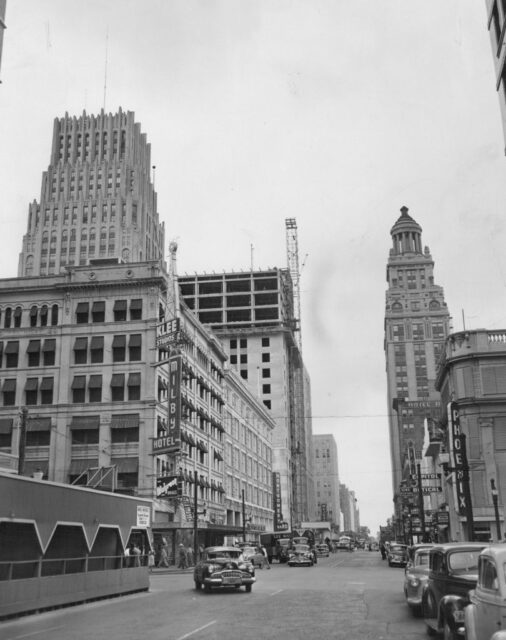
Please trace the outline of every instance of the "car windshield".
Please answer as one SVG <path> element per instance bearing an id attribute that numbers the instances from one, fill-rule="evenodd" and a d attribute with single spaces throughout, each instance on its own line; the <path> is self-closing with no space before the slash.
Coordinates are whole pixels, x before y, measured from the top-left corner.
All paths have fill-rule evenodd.
<path id="1" fill-rule="evenodd" d="M 428 566 L 429 562 L 429 552 L 427 551 L 420 551 L 415 554 L 414 565 L 417 566 Z"/>
<path id="2" fill-rule="evenodd" d="M 478 564 L 478 558 L 481 550 L 475 550 L 459 551 L 449 554 L 448 565 L 451 572 L 461 574 L 466 573 L 477 572 Z"/>
<path id="3" fill-rule="evenodd" d="M 309 546 L 304 544 L 296 544 L 294 547 L 295 551 L 298 552 L 305 552 L 309 551 Z"/>
<path id="4" fill-rule="evenodd" d="M 399 545 L 392 545 L 390 548 L 392 552 L 398 553 L 402 553 L 406 551 L 406 547 Z"/>
<path id="5" fill-rule="evenodd" d="M 210 559 L 228 558 L 235 559 L 239 559 L 242 553 L 241 551 L 228 550 L 224 551 L 216 551 L 207 553 L 207 558 Z"/>

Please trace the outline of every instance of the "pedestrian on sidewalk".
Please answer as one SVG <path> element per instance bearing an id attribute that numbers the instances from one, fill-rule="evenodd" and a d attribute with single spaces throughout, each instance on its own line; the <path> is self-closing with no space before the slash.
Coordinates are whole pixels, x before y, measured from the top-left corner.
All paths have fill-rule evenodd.
<path id="1" fill-rule="evenodd" d="M 167 547 L 162 545 L 160 549 L 160 555 L 159 560 L 157 566 L 159 568 L 163 566 L 165 567 L 169 567 Z"/>
<path id="2" fill-rule="evenodd" d="M 180 542 L 178 549 L 178 568 L 182 569 L 186 569 L 187 567 L 187 555 L 186 550 L 183 544 L 181 543 Z"/>
<path id="3" fill-rule="evenodd" d="M 151 573 L 155 565 L 155 562 L 154 553 L 152 549 L 149 549 L 148 554 L 148 564 L 149 572 Z"/>

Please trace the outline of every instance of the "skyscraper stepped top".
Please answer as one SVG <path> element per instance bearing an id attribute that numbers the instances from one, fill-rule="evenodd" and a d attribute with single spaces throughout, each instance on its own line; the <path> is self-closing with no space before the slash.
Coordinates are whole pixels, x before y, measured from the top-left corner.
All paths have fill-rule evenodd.
<path id="1" fill-rule="evenodd" d="M 127 263 L 148 260 L 164 260 L 164 224 L 159 222 L 156 193 L 151 178 L 150 145 L 131 111 L 123 112 L 120 108 L 116 114 L 107 114 L 102 110 L 99 116 L 83 114 L 79 118 L 68 116 L 55 119 L 54 124 L 50 163 L 47 171 L 43 173 L 40 204 L 35 201 L 29 206 L 28 227 L 18 265 L 18 276 L 52 275 L 67 266 L 88 264 L 93 260 L 116 260 Z"/>

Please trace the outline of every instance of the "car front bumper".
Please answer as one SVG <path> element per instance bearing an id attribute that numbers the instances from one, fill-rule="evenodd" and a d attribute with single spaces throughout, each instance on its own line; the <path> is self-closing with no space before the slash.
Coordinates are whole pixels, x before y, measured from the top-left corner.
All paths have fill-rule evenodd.
<path id="1" fill-rule="evenodd" d="M 241 578 L 231 577 L 225 577 L 214 575 L 212 576 L 208 576 L 203 579 L 203 584 L 208 585 L 212 587 L 231 587 L 247 585 L 253 584 L 257 579 L 253 576 L 242 576 Z"/>

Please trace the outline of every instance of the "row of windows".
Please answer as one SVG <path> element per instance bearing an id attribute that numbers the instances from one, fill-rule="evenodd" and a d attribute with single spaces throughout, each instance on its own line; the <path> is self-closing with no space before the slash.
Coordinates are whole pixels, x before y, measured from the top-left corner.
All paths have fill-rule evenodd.
<path id="1" fill-rule="evenodd" d="M 55 326 L 58 322 L 59 307 L 55 304 L 49 308 L 48 305 L 43 305 L 39 308 L 36 304 L 29 309 L 29 325 L 25 325 L 23 321 L 23 316 L 28 311 L 19 306 L 14 308 L 8 307 L 0 311 L 0 322 L 3 314 L 3 328 L 18 328 L 24 326 L 36 327 L 37 326 Z"/>
<path id="2" fill-rule="evenodd" d="M 131 299 L 129 306 L 127 299 L 115 300 L 113 307 L 113 319 L 115 322 L 127 320 L 128 311 L 130 320 L 138 320 L 142 319 L 142 299 Z M 106 318 L 106 301 L 94 301 L 91 306 L 91 322 L 96 323 L 105 322 Z M 90 322 L 90 302 L 79 302 L 76 307 L 76 324 L 85 324 Z"/>
<path id="3" fill-rule="evenodd" d="M 114 373 L 111 378 L 110 385 L 110 402 L 140 400 L 141 394 L 141 373 Z M 89 402 L 93 403 L 102 402 L 103 398 L 102 392 L 103 382 L 103 376 L 98 374 L 89 376 L 81 375 L 74 376 L 71 386 L 72 402 L 77 403 Z M 34 378 L 26 379 L 24 390 L 24 404 L 28 405 L 45 404 L 53 404 L 54 377 Z M 3 406 L 16 406 L 17 379 L 4 379 L 2 389 Z"/>
<path id="4" fill-rule="evenodd" d="M 117 131 L 115 129 L 112 133 L 112 140 L 107 131 L 96 131 L 93 135 L 87 132 L 83 134 L 79 133 L 74 136 L 71 133 L 66 135 L 60 134 L 59 141 L 59 159 L 72 162 L 79 158 L 83 161 L 96 159 L 98 157 L 107 157 L 112 149 L 113 156 L 118 156 L 118 150 L 120 159 L 124 157 L 126 146 L 126 130 Z"/>
<path id="5" fill-rule="evenodd" d="M 73 348 L 74 356 L 74 364 L 85 364 L 89 362 L 93 364 L 104 362 L 104 336 L 93 336 L 89 339 L 86 337 L 76 337 Z M 126 361 L 127 351 L 127 335 L 123 334 L 113 336 L 111 344 L 112 358 L 112 362 L 122 362 Z M 140 361 L 142 356 L 142 334 L 130 334 L 128 344 L 128 361 Z"/>

